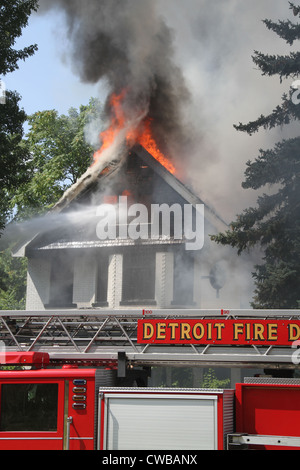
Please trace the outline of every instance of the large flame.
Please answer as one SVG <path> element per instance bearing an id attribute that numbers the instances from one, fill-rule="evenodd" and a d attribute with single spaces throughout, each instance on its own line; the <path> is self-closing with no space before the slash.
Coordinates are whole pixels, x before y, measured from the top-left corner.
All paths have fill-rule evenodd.
<path id="1" fill-rule="evenodd" d="M 158 161 L 171 173 L 175 174 L 175 168 L 171 161 L 160 151 L 152 134 L 151 127 L 151 121 L 149 117 L 142 120 L 136 128 L 126 117 L 123 107 L 124 98 L 126 94 L 126 89 L 119 94 L 120 95 L 114 94 L 111 95 L 109 104 L 111 109 L 111 119 L 109 127 L 100 134 L 101 147 L 94 155 L 94 163 L 98 162 L 101 157 L 104 150 L 110 147 L 121 132 L 125 132 L 126 143 L 131 146 L 138 142 L 141 145 Z"/>

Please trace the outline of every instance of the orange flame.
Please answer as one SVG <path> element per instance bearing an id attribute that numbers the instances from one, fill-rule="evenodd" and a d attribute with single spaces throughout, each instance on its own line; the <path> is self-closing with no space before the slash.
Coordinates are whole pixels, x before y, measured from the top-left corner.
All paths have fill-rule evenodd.
<path id="1" fill-rule="evenodd" d="M 124 128 L 126 120 L 123 111 L 121 103 L 125 95 L 125 90 L 119 95 L 113 94 L 110 98 L 110 106 L 113 112 L 111 120 L 110 126 L 100 134 L 100 139 L 102 144 L 100 149 L 94 153 L 94 163 L 96 163 L 105 149 L 109 148 L 113 143 L 119 132 Z"/>
<path id="2" fill-rule="evenodd" d="M 138 143 L 144 147 L 149 153 L 167 169 L 170 173 L 175 174 L 175 167 L 171 162 L 159 149 L 152 135 L 151 130 L 151 122 L 149 119 L 145 122 L 143 131 L 138 137 Z"/>
<path id="3" fill-rule="evenodd" d="M 124 130 L 127 124 L 126 116 L 122 107 L 122 103 L 126 93 L 124 89 L 119 95 L 112 94 L 110 98 L 110 104 L 112 111 L 112 116 L 110 126 L 100 134 L 100 139 L 102 144 L 100 149 L 94 153 L 94 164 L 98 161 L 104 150 L 108 148 L 112 145 L 120 131 Z M 126 141 L 128 145 L 133 145 L 134 143 L 138 143 L 142 146 L 160 163 L 171 173 L 175 174 L 175 167 L 167 157 L 159 150 L 151 131 L 151 121 L 148 117 L 138 129 L 129 128 L 126 133 Z"/>

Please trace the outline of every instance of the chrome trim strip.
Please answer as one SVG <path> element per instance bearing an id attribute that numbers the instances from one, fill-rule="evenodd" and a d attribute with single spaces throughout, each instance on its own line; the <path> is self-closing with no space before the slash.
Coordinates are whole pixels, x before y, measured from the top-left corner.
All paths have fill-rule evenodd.
<path id="1" fill-rule="evenodd" d="M 91 437 L 70 437 L 70 440 L 92 440 L 95 438 Z"/>
<path id="2" fill-rule="evenodd" d="M 61 440 L 64 438 L 60 437 L 0 437 L 0 440 Z"/>

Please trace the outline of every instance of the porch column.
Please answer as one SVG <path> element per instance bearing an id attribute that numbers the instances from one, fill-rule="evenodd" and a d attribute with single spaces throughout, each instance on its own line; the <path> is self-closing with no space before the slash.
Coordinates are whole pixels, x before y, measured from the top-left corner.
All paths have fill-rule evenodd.
<path id="1" fill-rule="evenodd" d="M 123 270 L 123 254 L 114 254 L 109 256 L 108 267 L 108 293 L 107 297 L 109 308 L 118 308 L 122 299 L 122 292 Z"/>
<path id="2" fill-rule="evenodd" d="M 173 253 L 165 252 L 157 252 L 156 255 L 155 285 L 155 297 L 157 304 L 157 308 L 166 308 L 170 307 L 173 297 L 173 287 L 174 255 Z"/>

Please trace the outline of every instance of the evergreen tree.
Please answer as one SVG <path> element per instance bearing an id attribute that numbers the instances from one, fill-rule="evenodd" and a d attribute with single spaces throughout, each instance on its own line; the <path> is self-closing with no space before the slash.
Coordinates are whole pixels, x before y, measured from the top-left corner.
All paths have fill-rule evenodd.
<path id="1" fill-rule="evenodd" d="M 20 50 L 15 50 L 14 47 L 16 39 L 22 35 L 22 29 L 27 26 L 29 17 L 33 11 L 37 11 L 38 5 L 38 0 L 2 0 L 0 7 L 0 48 L 1 52 L 0 57 L 0 72 L 2 76 L 17 69 L 19 60 L 24 60 L 33 55 L 37 49 L 37 45 L 31 45 Z"/>
<path id="2" fill-rule="evenodd" d="M 16 310 L 25 309 L 26 285 L 27 263 L 27 259 L 15 258 L 12 257 L 10 247 L 0 253 L 0 310 Z"/>
<path id="3" fill-rule="evenodd" d="M 3 229 L 11 212 L 9 206 L 11 196 L 10 193 L 22 182 L 27 178 L 26 167 L 26 163 L 29 158 L 29 151 L 23 139 L 23 125 L 26 120 L 26 113 L 19 106 L 20 97 L 18 93 L 14 91 L 6 91 L 5 100 L 2 99 L 0 103 L 0 230 Z M 37 45 L 31 45 L 20 50 L 14 49 L 16 39 L 21 36 L 22 30 L 28 23 L 28 18 L 32 12 L 37 10 L 37 0 L 2 0 L 0 7 L 0 76 L 1 82 L 4 82 L 5 75 L 14 71 L 18 68 L 18 64 L 19 60 L 24 60 L 33 55 L 37 48 Z"/>
<path id="4" fill-rule="evenodd" d="M 230 230 L 212 237 L 216 242 L 226 245 L 230 245 L 237 248 L 239 255 L 242 251 L 252 249 L 256 244 L 263 249 L 263 257 L 262 264 L 256 266 L 253 274 L 256 286 L 252 307 L 257 308 L 299 308 L 300 294 L 300 136 L 277 143 L 273 149 L 259 151 L 259 156 L 252 162 L 248 160 L 245 175 L 245 180 L 242 184 L 243 188 L 257 189 L 271 186 L 275 191 L 271 194 L 264 194 L 258 198 L 256 207 L 247 209 L 232 222 Z M 246 132 L 250 135 L 262 128 L 269 129 L 291 123 L 300 119 L 300 102 L 299 97 L 300 91 L 296 80 L 300 73 L 300 52 L 292 52 L 288 55 L 268 55 L 255 51 L 253 60 L 263 74 L 269 76 L 278 75 L 280 80 L 289 78 L 294 80 L 289 92 L 282 95 L 282 102 L 269 115 L 261 116 L 255 121 L 235 126 L 237 130 Z M 265 26 L 291 45 L 300 38 L 300 25 L 293 23 L 289 20 L 276 22 L 265 20 Z M 288 2 L 295 16 L 300 16 L 300 7 Z"/>

